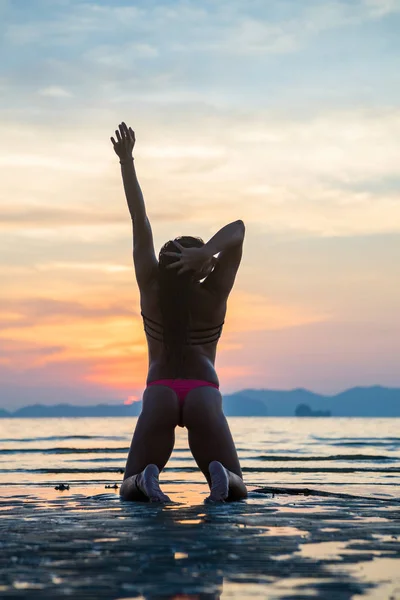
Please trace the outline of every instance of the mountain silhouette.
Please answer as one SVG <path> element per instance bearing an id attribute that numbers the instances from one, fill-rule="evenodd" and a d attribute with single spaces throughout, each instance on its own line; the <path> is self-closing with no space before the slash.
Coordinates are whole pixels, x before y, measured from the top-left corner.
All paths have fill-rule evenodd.
<path id="1" fill-rule="evenodd" d="M 224 411 L 227 416 L 294 416 L 299 405 L 307 405 L 311 411 L 311 415 L 331 412 L 331 416 L 342 417 L 400 417 L 400 388 L 389 388 L 377 385 L 369 387 L 355 387 L 331 396 L 317 394 L 302 388 L 290 390 L 247 389 L 223 396 Z M 133 417 L 139 415 L 141 408 L 141 402 L 136 402 L 130 405 L 118 404 L 78 405 L 66 403 L 50 405 L 36 404 L 23 407 L 11 412 L 0 409 L 0 418 L 100 417 Z"/>

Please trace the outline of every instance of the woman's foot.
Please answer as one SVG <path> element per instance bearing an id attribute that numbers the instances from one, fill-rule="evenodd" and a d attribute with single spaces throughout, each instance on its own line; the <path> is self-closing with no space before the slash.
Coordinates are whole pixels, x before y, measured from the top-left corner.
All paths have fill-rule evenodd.
<path id="1" fill-rule="evenodd" d="M 136 475 L 136 485 L 143 494 L 148 497 L 150 502 L 170 502 L 170 498 L 161 491 L 159 484 L 159 468 L 154 464 L 149 464 L 140 474 Z"/>
<path id="2" fill-rule="evenodd" d="M 207 499 L 207 502 L 224 502 L 228 498 L 229 492 L 229 472 L 220 462 L 216 461 L 212 461 L 209 465 L 209 472 L 211 479 L 211 491 L 210 495 Z"/>
<path id="3" fill-rule="evenodd" d="M 156 502 L 170 502 L 170 498 L 161 491 L 158 480 L 159 474 L 159 468 L 154 464 L 150 464 L 140 473 L 126 478 L 121 485 L 120 492 L 121 497 L 125 500 L 147 502 L 145 501 Z"/>

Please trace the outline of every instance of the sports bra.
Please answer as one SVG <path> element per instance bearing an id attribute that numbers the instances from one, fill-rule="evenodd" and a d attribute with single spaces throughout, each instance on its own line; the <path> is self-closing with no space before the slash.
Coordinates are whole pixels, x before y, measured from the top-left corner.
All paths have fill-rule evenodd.
<path id="1" fill-rule="evenodd" d="M 189 340 L 185 343 L 188 345 L 196 345 L 212 343 L 217 341 L 221 335 L 224 321 L 221 324 L 210 328 L 193 330 L 189 331 Z M 146 316 L 141 312 L 144 324 L 144 330 L 148 336 L 161 342 L 163 341 L 163 325 Z"/>

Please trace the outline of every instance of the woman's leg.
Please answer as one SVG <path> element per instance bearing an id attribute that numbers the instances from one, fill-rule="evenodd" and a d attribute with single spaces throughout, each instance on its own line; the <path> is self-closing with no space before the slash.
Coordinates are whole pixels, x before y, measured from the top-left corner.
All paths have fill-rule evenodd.
<path id="1" fill-rule="evenodd" d="M 222 398 L 218 389 L 211 387 L 200 387 L 190 391 L 186 396 L 183 409 L 183 422 L 188 430 L 189 445 L 196 462 L 208 481 L 211 491 L 209 499 L 213 501 L 230 500 L 239 500 L 247 497 L 247 490 L 242 478 L 242 474 L 236 450 L 228 424 L 222 409 Z"/>
<path id="2" fill-rule="evenodd" d="M 170 499 L 159 489 L 158 478 L 159 472 L 163 469 L 169 458 L 174 447 L 175 435 L 175 429 L 179 419 L 179 403 L 175 392 L 166 386 L 153 385 L 144 391 L 142 411 L 137 422 L 127 460 L 123 482 L 120 489 L 121 496 L 127 500 L 137 500 L 166 501 Z"/>

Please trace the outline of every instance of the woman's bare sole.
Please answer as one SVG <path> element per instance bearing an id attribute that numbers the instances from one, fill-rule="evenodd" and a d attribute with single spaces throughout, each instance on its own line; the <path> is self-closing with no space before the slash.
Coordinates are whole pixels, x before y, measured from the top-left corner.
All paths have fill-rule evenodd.
<path id="1" fill-rule="evenodd" d="M 209 472 L 211 479 L 211 491 L 210 496 L 206 499 L 208 503 L 209 502 L 225 502 L 229 494 L 229 473 L 227 469 L 221 463 L 217 461 L 212 461 L 209 466 Z"/>
<path id="2" fill-rule="evenodd" d="M 120 493 L 125 500 L 144 500 L 148 499 L 149 502 L 160 503 L 165 503 L 171 501 L 169 497 L 161 491 L 159 483 L 159 468 L 154 464 L 149 464 L 141 473 L 132 476 L 126 479 L 121 486 Z"/>
<path id="3" fill-rule="evenodd" d="M 142 473 L 138 474 L 136 479 L 136 483 L 139 489 L 149 498 L 150 502 L 170 502 L 170 498 L 165 494 L 161 490 L 159 484 L 159 469 L 155 464 L 151 464 L 146 467 Z"/>
<path id="4" fill-rule="evenodd" d="M 208 468 L 211 480 L 211 491 L 210 495 L 206 500 L 207 503 L 220 502 L 224 502 L 228 500 L 239 500 L 247 497 L 247 491 L 242 479 L 227 469 L 218 461 L 212 461 Z"/>

